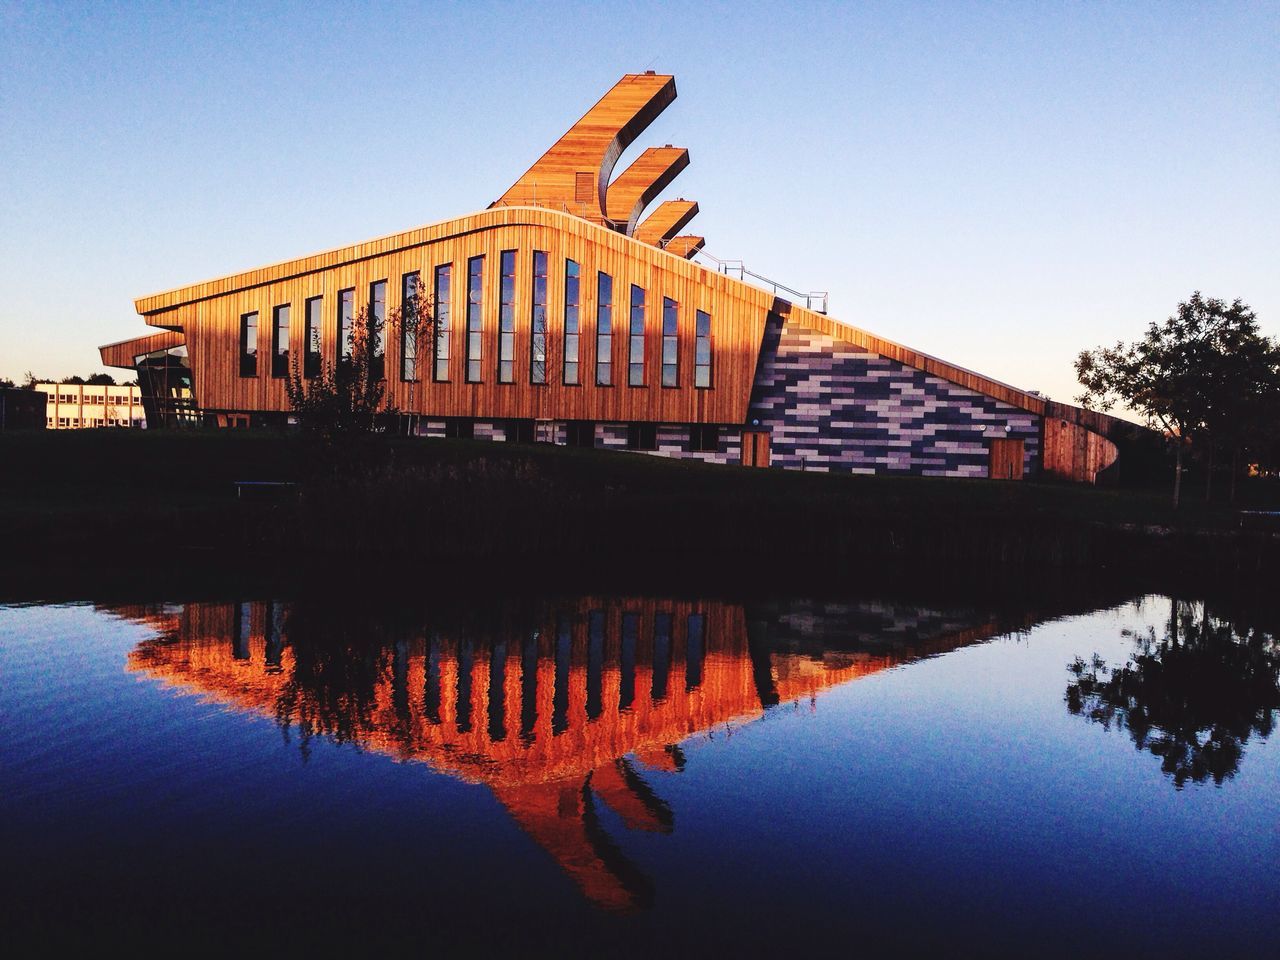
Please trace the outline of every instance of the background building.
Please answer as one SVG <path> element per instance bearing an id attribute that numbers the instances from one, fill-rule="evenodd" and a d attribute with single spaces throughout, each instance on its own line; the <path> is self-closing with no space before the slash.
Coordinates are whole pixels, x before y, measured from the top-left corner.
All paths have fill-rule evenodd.
<path id="1" fill-rule="evenodd" d="M 42 429 L 46 426 L 45 415 L 45 395 L 39 391 L 12 387 L 0 387 L 0 431 L 13 430 Z"/>
<path id="2" fill-rule="evenodd" d="M 842 472 L 1019 479 L 1041 473 L 1091 482 L 1117 458 L 1115 444 L 1076 417 L 1056 417 L 1054 442 L 1045 444 L 1045 399 L 828 317 L 825 294 L 799 292 L 703 252 L 703 237 L 679 233 L 699 211 L 693 200 L 667 200 L 643 220 L 642 213 L 689 163 L 688 150 L 670 145 L 646 149 L 620 175 L 612 176 L 617 158 L 676 97 L 674 77 L 646 73 L 625 76 L 496 201 L 483 211 L 380 239 L 140 298 L 135 308 L 158 333 L 101 348 L 104 364 L 136 369 L 153 424 L 201 421 L 222 426 L 284 424 L 288 417 L 287 380 L 295 366 L 307 378 L 343 362 L 362 309 L 382 321 L 428 297 L 437 327 L 429 344 L 391 325 L 373 363 L 387 382 L 387 402 L 406 415 L 409 432 L 629 449 L 707 461 Z"/>
<path id="3" fill-rule="evenodd" d="M 147 424 L 140 389 L 137 385 L 102 385 L 59 383 L 38 383 L 35 389 L 45 395 L 45 424 L 48 429 L 76 429 L 106 427 L 145 428 Z"/>

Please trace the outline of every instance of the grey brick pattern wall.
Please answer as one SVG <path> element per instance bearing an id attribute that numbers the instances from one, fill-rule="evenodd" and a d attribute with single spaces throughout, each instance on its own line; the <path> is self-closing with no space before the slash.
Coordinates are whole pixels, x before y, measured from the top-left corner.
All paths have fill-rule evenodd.
<path id="1" fill-rule="evenodd" d="M 473 439 L 480 440 L 504 441 L 507 439 L 505 425 L 497 422 L 477 420 L 474 424 Z"/>
<path id="2" fill-rule="evenodd" d="M 605 423 L 595 425 L 595 447 L 603 449 L 625 450 L 627 443 L 627 424 L 611 424 Z"/>
<path id="3" fill-rule="evenodd" d="M 786 324 L 776 315 L 770 316 L 754 384 L 748 418 L 771 430 L 771 457 L 773 466 L 820 471 L 963 477 L 987 477 L 991 438 L 1024 439 L 1024 475 L 1031 476 L 1038 461 L 1040 418 L 1036 415 L 807 328 Z"/>

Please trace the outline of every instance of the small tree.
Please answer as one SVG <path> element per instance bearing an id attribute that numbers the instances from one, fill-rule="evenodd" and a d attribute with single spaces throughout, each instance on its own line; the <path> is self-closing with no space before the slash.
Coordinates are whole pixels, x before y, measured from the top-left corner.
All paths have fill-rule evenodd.
<path id="1" fill-rule="evenodd" d="M 302 427 L 328 436 L 370 433 L 397 414 L 386 389 L 386 345 L 389 334 L 400 339 L 402 345 L 411 339 L 414 356 L 425 341 L 429 353 L 434 344 L 435 318 L 431 300 L 416 291 L 403 305 L 381 318 L 368 306 L 361 308 L 352 319 L 350 330 L 337 363 L 330 367 L 322 361 L 314 377 L 305 377 L 295 356 L 285 385 L 289 401 Z"/>
<path id="2" fill-rule="evenodd" d="M 1076 399 L 1083 405 L 1109 411 L 1119 402 L 1134 410 L 1172 439 L 1175 446 L 1174 505 L 1179 505 L 1185 448 L 1197 442 L 1204 446 L 1212 469 L 1212 444 L 1218 439 L 1234 438 L 1239 443 L 1277 376 L 1278 346 L 1258 332 L 1255 314 L 1238 299 L 1228 306 L 1224 301 L 1204 298 L 1198 291 L 1162 324 L 1151 323 L 1143 340 L 1080 352 L 1074 367 L 1085 392 Z"/>

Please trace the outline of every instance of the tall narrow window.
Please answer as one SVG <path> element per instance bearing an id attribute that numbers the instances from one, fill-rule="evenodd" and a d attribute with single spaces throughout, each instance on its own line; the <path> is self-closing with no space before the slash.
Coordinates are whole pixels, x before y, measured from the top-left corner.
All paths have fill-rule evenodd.
<path id="1" fill-rule="evenodd" d="M 483 272 L 484 257 L 480 256 L 472 258 L 468 261 L 468 280 L 466 326 L 467 337 L 466 344 L 466 381 L 471 382 L 480 382 L 481 376 L 482 342 Z"/>
<path id="2" fill-rule="evenodd" d="M 678 387 L 679 370 L 678 363 L 678 305 L 676 301 L 664 297 L 663 302 L 662 372 L 662 387 Z"/>
<path id="3" fill-rule="evenodd" d="M 645 382 L 645 340 L 644 335 L 645 313 L 645 291 L 641 286 L 631 285 L 629 332 L 629 365 L 628 382 L 630 386 L 643 386 Z"/>
<path id="4" fill-rule="evenodd" d="M 712 384 L 712 344 L 711 319 L 708 313 L 698 310 L 696 314 L 695 347 L 695 372 L 694 385 L 698 388 L 710 388 Z"/>
<path id="5" fill-rule="evenodd" d="M 434 284 L 435 338 L 434 361 L 434 379 L 441 382 L 450 380 L 450 340 L 451 328 L 450 311 L 451 289 L 451 264 L 436 266 Z"/>
<path id="6" fill-rule="evenodd" d="M 579 352 L 579 291 L 580 271 L 579 264 L 571 260 L 566 260 L 565 279 L 564 344 L 564 360 L 563 383 L 571 385 L 579 384 L 578 364 Z"/>
<path id="7" fill-rule="evenodd" d="M 501 252 L 500 263 L 500 303 L 498 357 L 498 382 L 503 383 L 512 383 L 514 379 L 516 252 L 511 250 Z"/>
<path id="8" fill-rule="evenodd" d="M 240 327 L 240 350 L 239 371 L 240 377 L 252 377 L 257 375 L 257 356 L 258 312 L 252 312 L 241 316 Z"/>
<path id="9" fill-rule="evenodd" d="M 420 275 L 417 271 L 402 276 L 402 299 L 400 329 L 400 377 L 402 381 L 415 381 L 417 377 L 417 341 L 419 314 Z"/>
<path id="10" fill-rule="evenodd" d="M 701 613 L 692 613 L 687 616 L 686 657 L 685 675 L 686 681 L 686 691 L 691 691 L 701 685 L 705 655 L 705 643 L 706 621 L 705 615 Z"/>
<path id="11" fill-rule="evenodd" d="M 607 274 L 598 272 L 596 334 L 596 384 L 601 385 L 612 385 L 612 278 Z"/>
<path id="12" fill-rule="evenodd" d="M 372 379 L 383 379 L 385 372 L 385 333 L 387 290 L 387 281 L 382 280 L 370 283 L 368 314 L 369 327 L 367 334 L 370 338 L 369 372 Z"/>
<path id="13" fill-rule="evenodd" d="M 653 641 L 653 658 L 651 682 L 651 698 L 655 701 L 660 701 L 666 698 L 669 674 L 671 665 L 673 640 L 673 615 L 669 612 L 659 612 L 655 614 Z"/>
<path id="14" fill-rule="evenodd" d="M 323 301 L 323 297 L 314 297 L 306 300 L 306 316 L 304 377 L 313 378 L 319 374 L 321 365 Z"/>
<path id="15" fill-rule="evenodd" d="M 547 254 L 542 251 L 533 251 L 533 289 L 531 323 L 530 378 L 532 384 L 546 384 L 547 324 Z"/>
<path id="16" fill-rule="evenodd" d="M 273 378 L 282 378 L 287 376 L 289 371 L 289 345 L 290 305 L 276 306 L 273 310 L 272 353 L 271 374 Z"/>
<path id="17" fill-rule="evenodd" d="M 352 350 L 352 327 L 354 311 L 354 289 L 347 289 L 339 292 L 338 299 L 338 329 L 339 355 L 340 361 L 350 360 Z"/>

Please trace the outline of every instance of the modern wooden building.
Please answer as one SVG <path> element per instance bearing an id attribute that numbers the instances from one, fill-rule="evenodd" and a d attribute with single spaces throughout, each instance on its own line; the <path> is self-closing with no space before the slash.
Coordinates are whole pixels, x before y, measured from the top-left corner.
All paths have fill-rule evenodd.
<path id="1" fill-rule="evenodd" d="M 239 427 L 287 422 L 286 381 L 294 362 L 307 377 L 340 362 L 361 308 L 383 319 L 414 298 L 429 297 L 436 329 L 426 343 L 401 330 L 378 354 L 390 404 L 405 416 L 404 428 L 419 433 L 622 448 L 718 462 L 812 470 L 1018 479 L 1040 473 L 1090 481 L 1116 457 L 1113 444 L 1075 418 L 1057 418 L 1051 444 L 1045 441 L 1046 400 L 831 318 L 823 295 L 795 294 L 742 268 L 701 254 L 704 238 L 682 232 L 699 210 L 694 200 L 668 200 L 643 213 L 689 162 L 688 150 L 670 145 L 648 148 L 615 177 L 617 159 L 676 97 L 674 77 L 650 73 L 626 75 L 501 196 L 484 210 L 389 236 L 140 298 L 136 309 L 157 333 L 101 348 L 104 364 L 137 370 L 150 425 L 203 423 Z"/>

